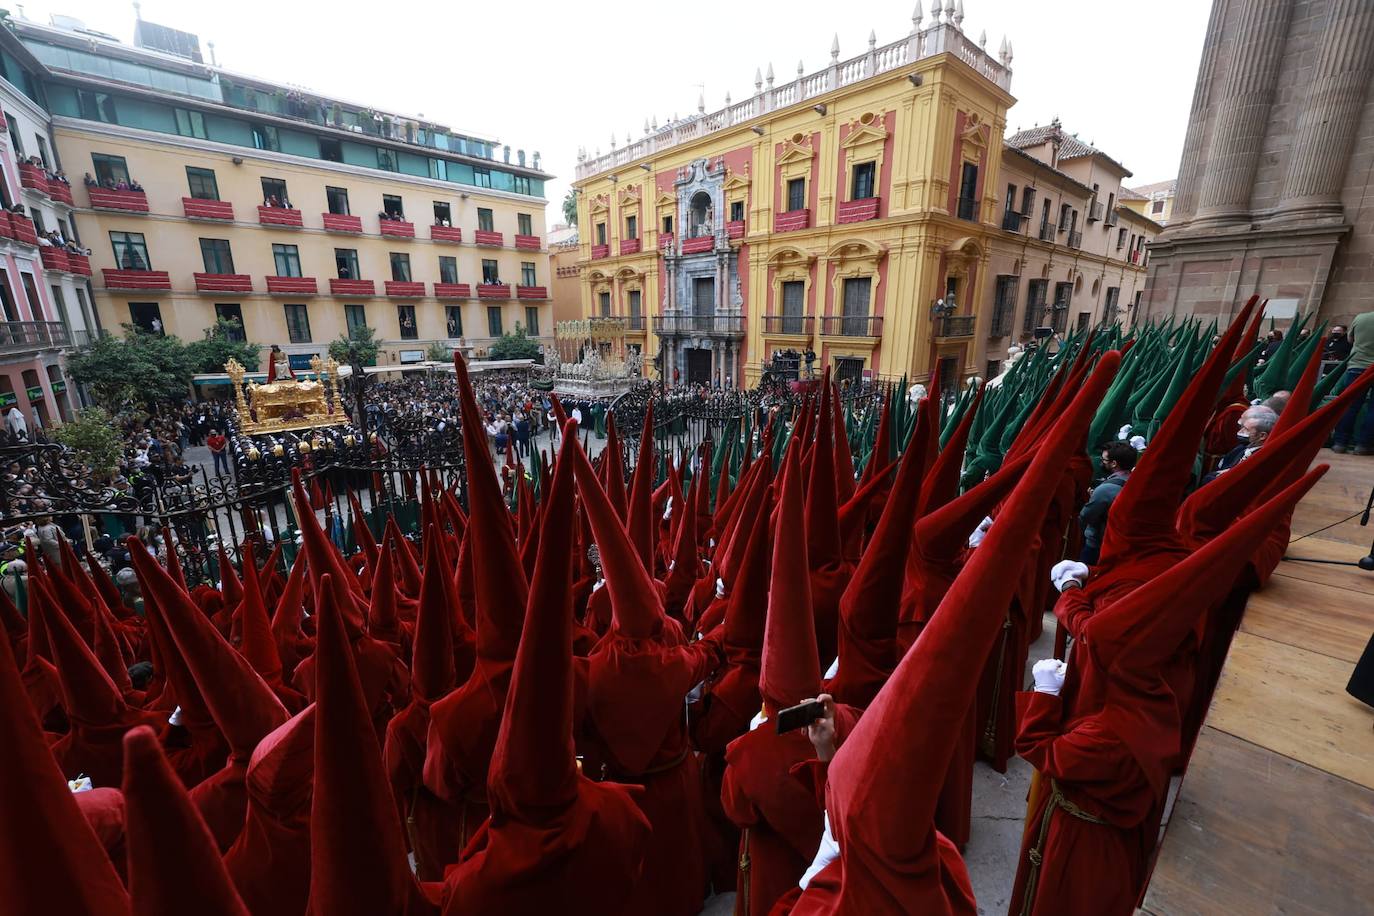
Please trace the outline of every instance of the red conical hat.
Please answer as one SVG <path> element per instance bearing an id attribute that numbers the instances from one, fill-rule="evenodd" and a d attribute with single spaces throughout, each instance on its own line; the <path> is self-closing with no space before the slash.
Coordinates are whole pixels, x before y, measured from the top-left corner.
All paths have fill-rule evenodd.
<path id="1" fill-rule="evenodd" d="M 853 458 L 838 396 L 835 396 L 835 408 L 832 412 L 835 484 L 838 503 L 842 504 L 852 497 L 856 489 Z"/>
<path id="2" fill-rule="evenodd" d="M 954 432 L 941 450 L 923 485 L 917 519 L 940 508 L 958 496 L 959 484 L 967 445 L 973 423 L 986 389 L 984 385 L 979 387 Z"/>
<path id="3" fill-rule="evenodd" d="M 429 703 L 440 699 L 455 687 L 454 651 L 451 621 L 455 613 L 448 585 L 449 577 L 445 569 L 437 530 L 432 526 L 424 532 L 425 560 L 414 638 L 411 672 L 412 695 Z"/>
<path id="4" fill-rule="evenodd" d="M 622 522 L 627 522 L 629 515 L 629 501 L 623 473 L 624 456 L 613 411 L 607 417 L 607 442 L 600 458 L 600 467 L 605 488 L 613 506 Z"/>
<path id="5" fill-rule="evenodd" d="M 870 455 L 860 480 L 860 487 L 867 483 L 878 471 L 890 466 L 890 430 L 892 406 L 896 394 L 890 390 L 884 399 L 878 426 Z"/>
<path id="6" fill-rule="evenodd" d="M 760 477 L 757 485 L 760 492 L 748 532 L 743 532 L 736 539 L 747 541 L 739 553 L 737 569 L 732 571 L 724 617 L 724 648 L 731 661 L 739 662 L 743 654 L 751 664 L 758 665 L 761 654 L 766 624 L 771 571 L 772 540 L 770 530 L 772 513 L 768 491 L 770 485 Z"/>
<path id="7" fill-rule="evenodd" d="M 1326 344 L 1322 343 L 1314 347 L 1308 361 L 1300 378 L 1290 395 L 1287 405 L 1283 407 L 1276 424 L 1269 434 L 1271 438 L 1279 436 L 1309 415 L 1315 386 L 1318 378 Z"/>
<path id="8" fill-rule="evenodd" d="M 189 591 L 180 562 L 179 555 L 174 542 L 171 530 L 165 524 L 161 529 L 163 541 L 166 567 L 169 573 L 183 591 Z"/>
<path id="9" fill-rule="evenodd" d="M 288 680 L 300 657 L 299 645 L 304 636 L 301 630 L 301 617 L 303 609 L 306 561 L 303 554 L 298 554 L 289 572 L 287 580 L 272 617 L 271 628 L 283 666 L 283 678 Z"/>
<path id="10" fill-rule="evenodd" d="M 220 590 L 223 596 L 225 607 L 231 611 L 243 601 L 243 586 L 222 543 L 217 545 L 217 553 L 219 572 L 221 579 Z"/>
<path id="11" fill-rule="evenodd" d="M 133 611 L 125 606 L 117 586 L 101 562 L 91 562 L 90 576 L 106 606 L 117 619 L 126 619 L 133 615 Z"/>
<path id="12" fill-rule="evenodd" d="M 795 705 L 819 692 L 821 680 L 809 577 L 801 572 L 808 569 L 808 535 L 802 504 L 799 446 L 795 441 L 787 447 L 778 498 L 765 629 L 760 665 L 759 687 L 764 700 L 774 712 Z"/>
<path id="13" fill-rule="evenodd" d="M 807 554 L 813 570 L 830 563 L 841 561 L 841 548 L 838 523 L 838 506 L 834 483 L 833 437 L 830 417 L 831 401 L 827 375 L 827 384 L 822 397 L 808 485 L 806 491 L 805 518 L 808 535 Z"/>
<path id="14" fill-rule="evenodd" d="M 1241 338 L 1233 355 L 1233 362 L 1244 355 L 1253 348 L 1258 339 L 1268 301 L 1267 298 L 1261 306 L 1253 311 L 1249 326 Z M 1245 400 L 1244 388 L 1247 377 L 1247 372 L 1238 372 L 1216 403 L 1221 406 Z M 1259 301 L 1258 295 L 1252 295 L 1246 306 L 1247 310 L 1252 307 Z M 1233 324 L 1243 324 L 1244 322 L 1238 318 Z"/>
<path id="15" fill-rule="evenodd" d="M 375 639 L 399 645 L 401 637 L 401 627 L 397 609 L 397 594 L 393 573 L 392 540 L 389 530 L 383 539 L 383 545 L 373 566 L 374 574 L 368 617 L 368 634 Z"/>
<path id="16" fill-rule="evenodd" d="M 359 594 L 349 585 L 356 586 L 357 582 L 333 543 L 328 540 L 306 498 L 302 485 L 299 469 L 293 469 L 292 476 L 298 526 L 303 538 L 304 551 L 313 592 L 318 604 L 323 576 L 330 573 L 332 585 L 338 592 L 335 599 L 351 636 L 355 636 L 362 632 L 366 608 Z"/>
<path id="17" fill-rule="evenodd" d="M 109 613 L 102 608 L 98 608 L 94 616 L 95 633 L 92 649 L 100 664 L 120 694 L 130 702 L 137 702 L 128 699 L 133 692 L 133 686 L 127 671 L 128 662 L 113 627 Z"/>
<path id="18" fill-rule="evenodd" d="M 248 916 L 249 911 L 242 902 L 226 870 L 213 837 L 163 753 L 151 728 L 139 727 L 124 736 L 125 759 L 123 789 L 126 808 L 125 830 L 128 858 L 128 885 L 132 911 L 140 916 L 180 916 L 190 908 L 204 916 Z"/>
<path id="19" fill-rule="evenodd" d="M 653 419 L 653 402 L 650 400 L 641 432 L 639 453 L 633 475 L 629 503 L 629 515 L 626 521 L 626 528 L 642 562 L 652 575 L 654 569 L 653 533 L 654 525 L 652 493 L 656 468 L 654 452 Z"/>
<path id="20" fill-rule="evenodd" d="M 55 760 L 29 700 L 7 640 L 0 640 L 0 803 L 0 887 L 5 911 L 17 914 L 58 914 L 74 916 L 130 916 L 128 896 L 102 845 L 78 807 Z"/>
<path id="21" fill-rule="evenodd" d="M 676 510 L 680 518 L 673 546 L 672 560 L 664 581 L 664 600 L 667 610 L 677 613 L 682 609 L 691 591 L 693 585 L 703 573 L 699 552 L 697 534 L 698 517 L 695 505 L 690 505 L 684 496 L 681 509 Z M 705 491 L 708 487 L 702 481 L 693 484 L 692 503 L 697 503 L 697 490 Z"/>
<path id="22" fill-rule="evenodd" d="M 418 562 L 411 544 L 404 538 L 393 515 L 388 515 L 385 534 L 391 537 L 396 549 L 393 561 L 396 565 L 395 572 L 399 574 L 398 579 L 401 592 L 410 597 L 418 596 L 421 582 Z"/>
<path id="23" fill-rule="evenodd" d="M 366 516 L 355 492 L 350 487 L 347 492 L 351 513 L 351 518 L 355 543 L 366 559 L 369 572 L 375 577 L 378 560 L 378 545 L 366 523 Z"/>
<path id="24" fill-rule="evenodd" d="M 250 555 L 244 565 L 244 596 L 241 615 L 241 627 L 242 635 L 239 650 L 265 682 L 277 689 L 283 682 L 282 664 L 276 641 L 273 635 L 258 577 L 257 568 Z"/>
<path id="25" fill-rule="evenodd" d="M 64 708 L 71 722 L 99 728 L 115 725 L 131 713 L 118 690 L 88 645 L 77 632 L 73 624 L 60 609 L 50 590 L 50 580 L 31 581 L 29 608 L 30 615 L 38 615 L 47 637 L 47 644 L 61 681 Z"/>

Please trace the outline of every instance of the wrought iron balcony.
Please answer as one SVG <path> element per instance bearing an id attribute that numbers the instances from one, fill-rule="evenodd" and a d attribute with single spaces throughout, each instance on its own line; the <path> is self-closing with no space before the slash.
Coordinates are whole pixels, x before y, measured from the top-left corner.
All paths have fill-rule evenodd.
<path id="1" fill-rule="evenodd" d="M 1081 248 L 1082 244 L 1082 231 L 1071 230 L 1068 235 L 1068 246 L 1072 248 Z"/>
<path id="2" fill-rule="evenodd" d="M 790 315 L 764 315 L 763 320 L 763 334 L 771 336 L 803 336 L 809 338 L 813 335 L 815 320 L 814 316 Z"/>
<path id="3" fill-rule="evenodd" d="M 23 351 L 65 347 L 70 345 L 70 337 L 65 326 L 59 322 L 31 321 L 14 321 L 12 322 L 0 322 L 0 353 L 13 353 Z"/>
<path id="4" fill-rule="evenodd" d="M 1020 232 L 1022 225 L 1026 218 L 1023 214 L 1010 210 L 1004 212 L 1002 224 L 1002 229 L 1007 231 L 1016 232 Z"/>
<path id="5" fill-rule="evenodd" d="M 647 324 L 645 315 L 632 315 L 625 318 L 626 330 L 632 333 L 641 333 L 646 330 Z"/>
<path id="6" fill-rule="evenodd" d="M 950 315 L 938 318 L 935 327 L 935 337 L 940 338 L 965 338 L 974 336 L 976 328 L 976 315 Z"/>
<path id="7" fill-rule="evenodd" d="M 1053 242 L 1056 236 L 1056 228 L 1054 224 L 1046 221 L 1041 223 L 1039 230 L 1038 237 L 1041 241 Z"/>
<path id="8" fill-rule="evenodd" d="M 671 336 L 697 334 L 707 334 L 725 336 L 743 336 L 744 330 L 743 318 L 739 316 L 695 315 L 672 315 L 654 317 L 654 333 L 664 336 Z"/>
<path id="9" fill-rule="evenodd" d="M 1104 204 L 1098 201 L 1091 201 L 1087 217 L 1087 222 L 1094 222 L 1099 221 L 1103 218 L 1104 212 Z"/>
<path id="10" fill-rule="evenodd" d="M 976 222 L 978 219 L 978 202 L 976 199 L 964 198 L 960 197 L 957 202 L 957 218 Z"/>
<path id="11" fill-rule="evenodd" d="M 883 322 L 883 317 L 855 316 L 828 316 L 822 318 L 822 335 L 827 336 L 850 337 L 867 337 L 872 338 L 881 337 Z"/>

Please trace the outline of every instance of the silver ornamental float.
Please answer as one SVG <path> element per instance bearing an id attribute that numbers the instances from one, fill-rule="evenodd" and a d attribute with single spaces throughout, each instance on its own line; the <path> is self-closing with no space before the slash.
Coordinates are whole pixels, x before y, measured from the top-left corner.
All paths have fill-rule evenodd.
<path id="1" fill-rule="evenodd" d="M 631 389 L 642 376 L 642 357 L 640 349 L 626 344 L 627 322 L 621 318 L 591 318 L 560 322 L 555 327 L 555 345 L 544 347 L 544 366 L 553 370 L 555 392 L 569 397 L 595 399 L 616 397 Z"/>

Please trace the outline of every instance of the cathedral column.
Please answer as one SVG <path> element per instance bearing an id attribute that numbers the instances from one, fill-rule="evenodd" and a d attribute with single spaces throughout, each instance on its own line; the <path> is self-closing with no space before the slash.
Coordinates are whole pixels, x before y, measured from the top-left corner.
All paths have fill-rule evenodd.
<path id="1" fill-rule="evenodd" d="M 1365 95 L 1374 71 L 1374 6 L 1367 0 L 1333 0 L 1321 38 L 1315 69 L 1296 127 L 1290 161 L 1278 208 L 1282 215 L 1342 216 L 1339 196 L 1363 108 Z"/>
<path id="2" fill-rule="evenodd" d="M 1199 165 L 1203 151 L 1207 112 L 1212 104 L 1213 80 L 1227 5 L 1226 0 L 1214 0 L 1208 24 L 1179 170 L 1170 225 L 1178 225 L 1191 218 L 1195 209 L 1200 175 Z"/>
<path id="3" fill-rule="evenodd" d="M 1238 16 L 1226 86 L 1218 105 L 1204 177 L 1195 218 L 1197 222 L 1231 223 L 1247 221 L 1254 177 L 1282 59 L 1293 0 L 1244 0 Z"/>

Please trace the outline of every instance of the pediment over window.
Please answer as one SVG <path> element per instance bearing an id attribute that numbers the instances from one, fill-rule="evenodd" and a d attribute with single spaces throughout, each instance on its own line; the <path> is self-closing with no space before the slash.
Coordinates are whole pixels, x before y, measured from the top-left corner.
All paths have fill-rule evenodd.
<path id="1" fill-rule="evenodd" d="M 884 125 L 882 115 L 866 112 L 855 121 L 850 123 L 847 135 L 841 146 L 845 148 L 851 148 L 871 143 L 882 143 L 887 138 L 888 133 Z"/>
<path id="2" fill-rule="evenodd" d="M 593 196 L 589 203 L 589 213 L 594 214 L 608 212 L 610 201 L 608 194 L 599 194 Z"/>
<path id="3" fill-rule="evenodd" d="M 814 158 L 815 152 L 811 145 L 811 140 L 806 134 L 798 133 L 789 139 L 783 141 L 783 149 L 778 158 L 778 164 L 783 165 L 791 163 L 809 162 Z"/>
<path id="4" fill-rule="evenodd" d="M 747 190 L 751 183 L 748 163 L 747 162 L 741 172 L 731 171 L 728 178 L 723 185 L 723 190 L 727 193 L 734 191 Z"/>
<path id="5" fill-rule="evenodd" d="M 641 191 L 639 186 L 635 185 L 624 188 L 620 191 L 618 202 L 620 207 L 625 208 L 636 208 L 641 200 Z"/>

